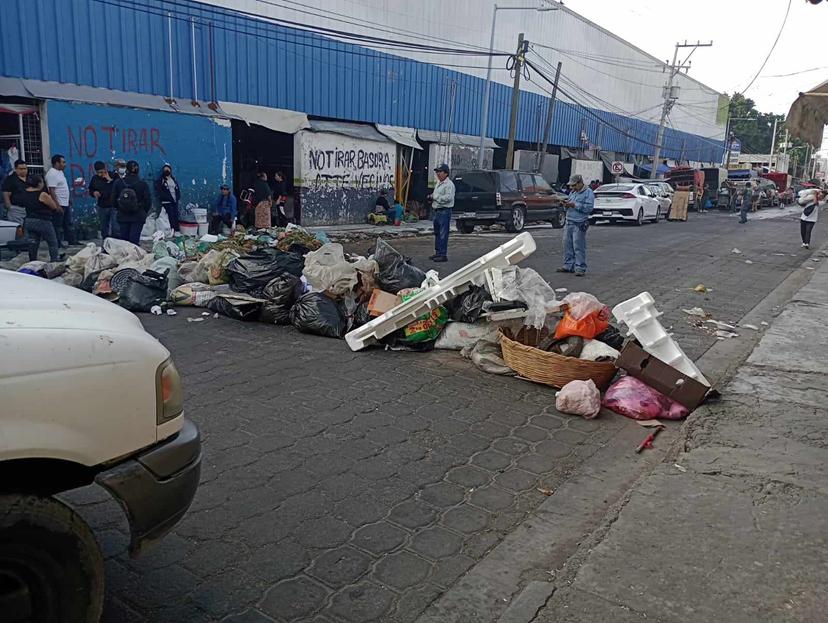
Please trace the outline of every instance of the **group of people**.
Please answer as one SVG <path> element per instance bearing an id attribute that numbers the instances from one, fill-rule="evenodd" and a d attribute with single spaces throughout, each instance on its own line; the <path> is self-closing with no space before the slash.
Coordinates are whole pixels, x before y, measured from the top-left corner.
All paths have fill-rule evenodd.
<path id="1" fill-rule="evenodd" d="M 42 241 L 48 245 L 50 261 L 58 261 L 62 254 L 60 249 L 76 242 L 72 216 L 72 204 L 69 183 L 65 174 L 66 159 L 57 153 L 51 159 L 51 166 L 44 177 L 30 173 L 27 163 L 22 158 L 15 162 L 13 171 L 2 182 L 3 205 L 6 218 L 23 226 L 28 240 L 30 259 L 36 260 Z M 95 200 L 101 238 L 116 237 L 138 245 L 146 219 L 153 209 L 153 191 L 143 178 L 138 161 L 117 159 L 112 170 L 101 160 L 93 164 L 94 174 L 87 184 L 87 193 Z M 227 184 L 221 184 L 209 221 L 209 233 L 218 234 L 226 227 L 232 229 L 237 221 L 249 227 L 285 226 L 289 220 L 286 214 L 287 190 L 284 173 L 276 172 L 272 187 L 265 172 L 257 173 L 253 189 L 246 191 L 246 200 L 240 203 Z M 180 211 L 181 189 L 170 164 L 164 164 L 154 184 L 155 216 L 164 210 L 174 233 L 180 231 Z"/>

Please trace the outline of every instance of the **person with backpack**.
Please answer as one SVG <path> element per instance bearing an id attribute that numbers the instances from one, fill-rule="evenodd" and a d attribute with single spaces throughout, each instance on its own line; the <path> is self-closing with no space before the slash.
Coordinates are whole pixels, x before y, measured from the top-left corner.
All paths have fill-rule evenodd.
<path id="1" fill-rule="evenodd" d="M 165 209 L 172 229 L 174 233 L 179 231 L 179 204 L 181 196 L 180 188 L 176 179 L 173 175 L 171 166 L 167 163 L 162 167 L 161 176 L 155 183 L 155 190 L 160 206 L 158 213 L 160 216 L 160 210 Z"/>
<path id="2" fill-rule="evenodd" d="M 126 164 L 126 176 L 115 180 L 113 187 L 113 204 L 116 208 L 121 238 L 137 245 L 140 241 L 140 235 L 151 206 L 151 199 L 149 185 L 139 177 L 139 165 L 137 161 L 131 160 Z"/>

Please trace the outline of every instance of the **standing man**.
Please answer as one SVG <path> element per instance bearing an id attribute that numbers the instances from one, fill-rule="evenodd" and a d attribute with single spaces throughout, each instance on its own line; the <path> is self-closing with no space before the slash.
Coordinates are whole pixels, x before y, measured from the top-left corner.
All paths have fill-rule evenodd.
<path id="1" fill-rule="evenodd" d="M 112 192 L 115 174 L 108 171 L 104 162 L 96 161 L 94 165 L 95 174 L 88 183 L 88 192 L 96 201 L 97 212 L 99 221 L 101 240 L 111 237 L 117 237 L 117 225 L 112 200 Z"/>
<path id="2" fill-rule="evenodd" d="M 161 176 L 155 181 L 155 189 L 159 204 L 158 216 L 162 208 L 166 211 L 170 224 L 171 228 L 176 235 L 179 230 L 179 205 L 181 194 L 179 185 L 172 173 L 171 165 L 167 163 L 162 167 Z"/>
<path id="3" fill-rule="evenodd" d="M 3 199 L 5 210 L 5 215 L 8 220 L 22 225 L 26 217 L 26 208 L 21 205 L 17 205 L 13 203 L 12 198 L 14 195 L 27 189 L 28 173 L 27 163 L 23 159 L 19 159 L 14 162 L 14 171 L 3 180 L 2 187 Z"/>
<path id="4" fill-rule="evenodd" d="M 566 210 L 566 223 L 563 234 L 564 240 L 564 259 L 563 266 L 557 269 L 557 272 L 566 273 L 574 273 L 578 277 L 584 276 L 587 270 L 586 255 L 586 235 L 589 224 L 589 218 L 594 206 L 594 192 L 584 184 L 583 176 L 576 174 L 571 177 L 569 183 L 571 190 L 568 201 L 564 203 Z"/>
<path id="5" fill-rule="evenodd" d="M 116 209 L 121 238 L 137 245 L 140 243 L 140 234 L 151 206 L 150 190 L 148 184 L 139 177 L 139 165 L 137 161 L 131 160 L 126 164 L 126 176 L 114 181 L 112 194 L 113 204 Z"/>
<path id="6" fill-rule="evenodd" d="M 745 186 L 742 192 L 742 200 L 740 210 L 740 223 L 747 223 L 747 213 L 749 208 L 751 204 L 752 196 L 752 187 L 751 182 L 748 181 Z"/>
<path id="7" fill-rule="evenodd" d="M 449 178 L 450 170 L 447 164 L 443 163 L 434 169 L 438 181 L 429 197 L 432 203 L 434 232 L 435 236 L 435 255 L 428 258 L 435 262 L 448 262 L 447 254 L 450 224 L 455 200 L 455 186 Z"/>
<path id="8" fill-rule="evenodd" d="M 61 154 L 55 154 L 51 159 L 51 167 L 46 174 L 46 184 L 53 201 L 62 209 L 54 215 L 54 222 L 59 242 L 64 247 L 77 242 L 75 238 L 73 228 L 69 186 L 64 171 L 66 167 L 66 160 Z"/>

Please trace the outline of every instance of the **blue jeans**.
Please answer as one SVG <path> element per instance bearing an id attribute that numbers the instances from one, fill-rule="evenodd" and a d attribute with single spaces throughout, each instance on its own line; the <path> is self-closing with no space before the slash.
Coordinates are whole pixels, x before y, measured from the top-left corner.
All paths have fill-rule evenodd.
<path id="1" fill-rule="evenodd" d="M 433 221 L 435 240 L 435 251 L 437 256 L 446 257 L 448 247 L 449 231 L 452 213 L 452 209 L 439 209 L 434 210 Z"/>
<path id="2" fill-rule="evenodd" d="M 71 205 L 66 206 L 62 206 L 62 213 L 56 213 L 53 217 L 53 223 L 58 240 L 71 244 L 77 243 L 77 239 L 75 235 L 73 223 L 73 209 Z"/>
<path id="3" fill-rule="evenodd" d="M 97 212 L 99 220 L 99 225 L 102 239 L 109 238 L 109 237 L 118 238 L 119 234 L 119 227 L 116 218 L 116 210 L 112 207 L 97 207 Z"/>
<path id="4" fill-rule="evenodd" d="M 30 261 L 36 261 L 38 257 L 39 246 L 44 239 L 47 243 L 51 262 L 55 262 L 59 261 L 59 246 L 54 226 L 52 221 L 45 219 L 26 217 L 24 224 L 27 237 L 30 241 L 29 256 Z"/>
<path id="5" fill-rule="evenodd" d="M 137 245 L 140 245 L 140 235 L 144 225 L 144 222 L 127 222 L 119 221 L 120 235 L 120 239 L 125 240 Z"/>
<path id="6" fill-rule="evenodd" d="M 580 272 L 584 272 L 587 270 L 586 257 L 586 233 L 588 226 L 588 222 L 579 223 L 575 223 L 567 221 L 563 234 L 564 248 L 564 260 L 563 267 L 570 271 L 574 270 Z"/>
<path id="7" fill-rule="evenodd" d="M 741 205 L 740 214 L 740 223 L 747 223 L 747 214 L 750 208 L 750 203 L 744 200 Z"/>

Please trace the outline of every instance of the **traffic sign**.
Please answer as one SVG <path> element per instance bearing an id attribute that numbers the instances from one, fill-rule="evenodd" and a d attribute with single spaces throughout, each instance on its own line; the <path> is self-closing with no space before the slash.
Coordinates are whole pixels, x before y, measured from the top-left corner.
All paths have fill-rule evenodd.
<path id="1" fill-rule="evenodd" d="M 611 165 L 611 171 L 613 175 L 618 176 L 624 173 L 624 163 L 620 161 L 614 161 Z"/>

